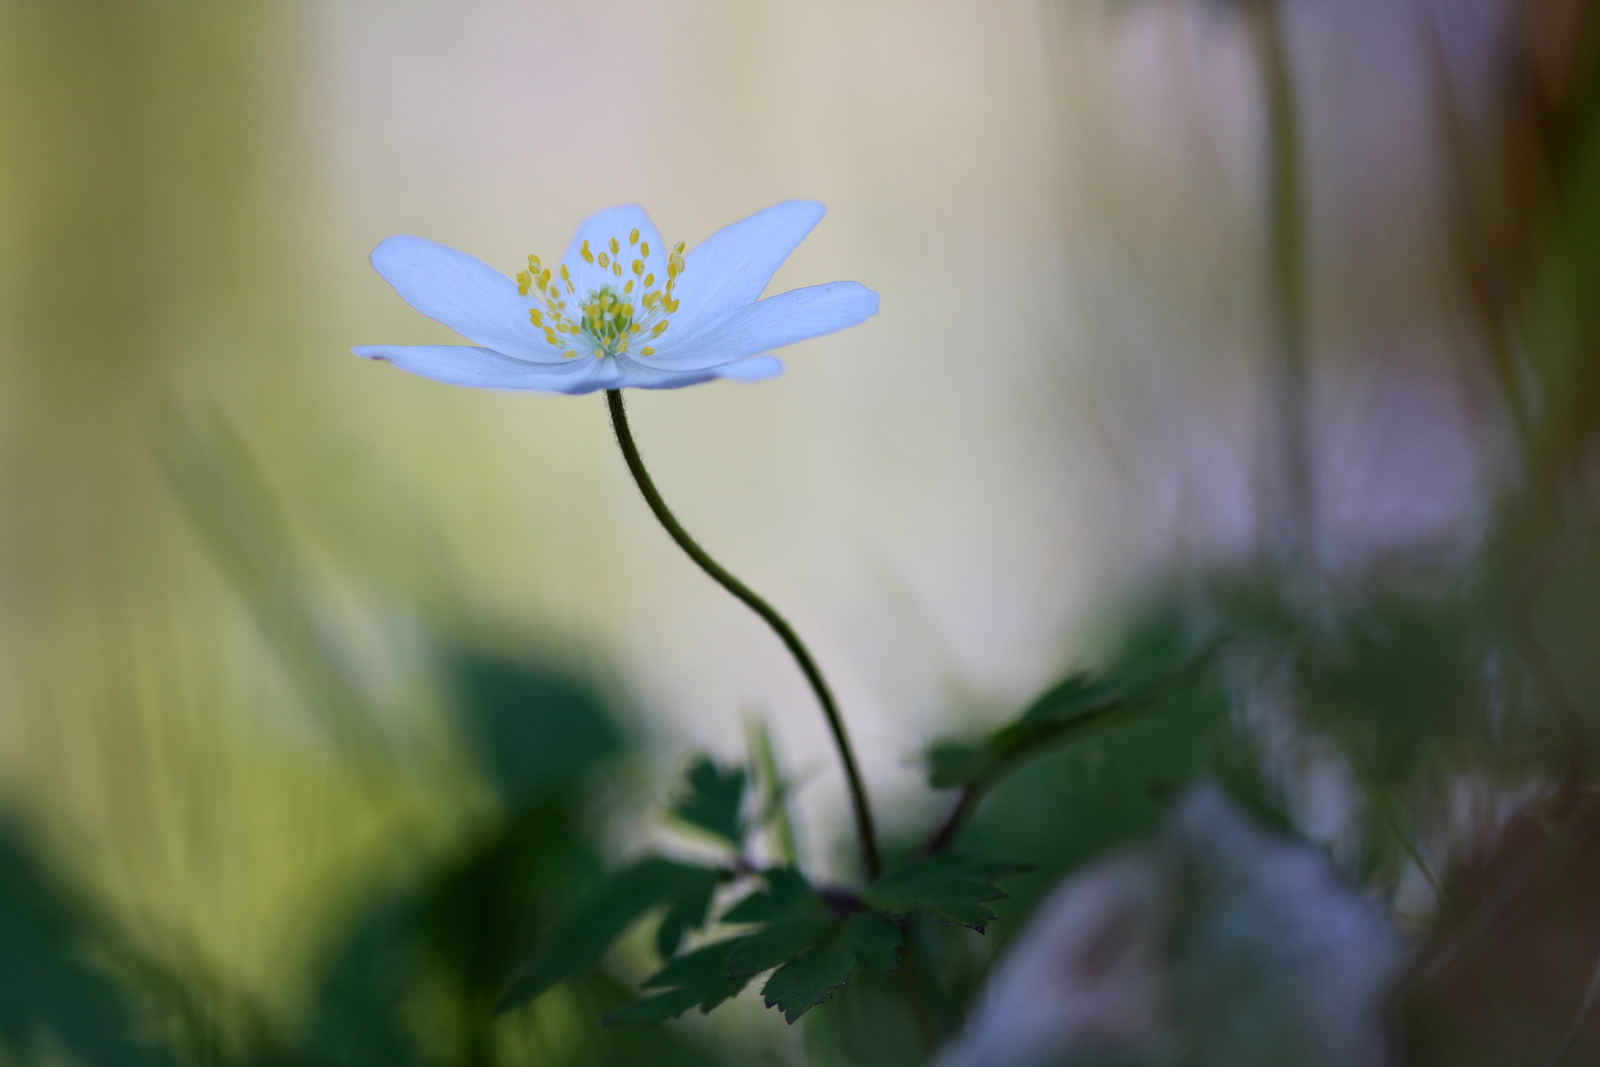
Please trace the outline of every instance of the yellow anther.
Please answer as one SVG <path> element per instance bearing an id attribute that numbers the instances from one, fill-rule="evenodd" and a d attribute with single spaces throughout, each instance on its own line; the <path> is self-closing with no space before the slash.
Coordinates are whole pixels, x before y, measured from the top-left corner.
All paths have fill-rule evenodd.
<path id="1" fill-rule="evenodd" d="M 630 279 L 623 287 L 623 292 L 630 295 L 634 286 L 634 281 Z"/>
<path id="2" fill-rule="evenodd" d="M 600 348 L 596 348 L 593 352 L 593 356 L 598 359 L 603 357 L 605 353 L 604 349 Z"/>
<path id="3" fill-rule="evenodd" d="M 669 324 L 667 321 L 662 321 L 654 326 L 651 331 L 652 338 L 659 337 L 667 328 Z"/>
<path id="4" fill-rule="evenodd" d="M 643 242 L 640 246 L 640 254 L 646 258 L 650 255 L 648 242 Z"/>
<path id="5" fill-rule="evenodd" d="M 530 270 L 537 271 L 542 269 L 542 263 L 538 255 L 530 254 L 528 260 Z"/>
<path id="6" fill-rule="evenodd" d="M 549 284 L 551 277 L 551 272 L 547 269 L 541 270 L 540 279 L 540 285 L 541 289 L 545 288 Z"/>
<path id="7" fill-rule="evenodd" d="M 672 250 L 675 255 L 681 255 L 685 248 L 685 241 L 679 241 Z"/>
<path id="8" fill-rule="evenodd" d="M 531 321 L 535 325 L 544 326 L 541 310 L 534 308 L 529 311 Z"/>
<path id="9" fill-rule="evenodd" d="M 615 260 L 612 265 L 613 274 L 618 277 L 621 277 L 622 271 L 621 260 Z"/>
<path id="10" fill-rule="evenodd" d="M 592 264 L 596 261 L 589 247 L 589 241 L 586 239 L 581 242 L 580 251 L 581 258 L 586 262 Z"/>
<path id="11" fill-rule="evenodd" d="M 663 308 L 669 314 L 675 313 L 678 309 L 680 302 L 675 299 L 668 299 L 663 301 Z M 663 329 L 665 325 L 663 322 Z"/>
<path id="12" fill-rule="evenodd" d="M 516 278 L 519 295 L 526 296 L 529 294 L 532 284 L 532 276 L 530 272 L 526 271 L 517 273 Z"/>
<path id="13" fill-rule="evenodd" d="M 610 262 L 608 255 L 602 251 L 598 256 L 598 265 L 603 268 L 607 267 Z"/>
<path id="14" fill-rule="evenodd" d="M 614 237 L 609 239 L 609 247 L 612 254 L 615 255 L 619 253 L 620 247 L 618 240 Z"/>
<path id="15" fill-rule="evenodd" d="M 653 287 L 655 280 L 655 275 L 653 274 L 647 274 L 644 278 L 643 283 L 646 288 Z"/>
<path id="16" fill-rule="evenodd" d="M 629 242 L 630 246 L 638 243 L 640 238 L 640 232 L 636 227 L 630 231 L 629 238 Z"/>
<path id="17" fill-rule="evenodd" d="M 544 332 L 544 336 L 548 344 L 554 347 L 559 347 L 559 342 L 554 332 L 547 328 Z"/>
<path id="18" fill-rule="evenodd" d="M 627 352 L 628 341 L 625 336 L 618 344 L 617 351 L 619 354 Z"/>
<path id="19" fill-rule="evenodd" d="M 569 359 L 577 357 L 578 353 L 575 351 L 567 350 L 562 353 L 563 357 Z"/>
<path id="20" fill-rule="evenodd" d="M 649 346 L 645 346 L 638 351 L 641 356 L 650 356 L 655 353 L 655 349 Z"/>

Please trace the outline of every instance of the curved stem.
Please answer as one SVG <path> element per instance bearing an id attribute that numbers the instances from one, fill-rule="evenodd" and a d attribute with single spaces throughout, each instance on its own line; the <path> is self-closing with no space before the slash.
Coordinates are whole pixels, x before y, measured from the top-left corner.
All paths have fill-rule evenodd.
<path id="1" fill-rule="evenodd" d="M 791 626 L 762 598 L 710 557 L 676 520 L 648 474 L 631 433 L 620 390 L 607 390 L 606 398 L 617 441 L 634 480 L 656 518 L 675 542 L 705 573 L 764 620 L 791 653 L 821 704 L 848 782 L 865 876 L 870 880 L 876 878 L 881 868 L 873 817 L 857 762 L 834 698 L 814 660 Z"/>

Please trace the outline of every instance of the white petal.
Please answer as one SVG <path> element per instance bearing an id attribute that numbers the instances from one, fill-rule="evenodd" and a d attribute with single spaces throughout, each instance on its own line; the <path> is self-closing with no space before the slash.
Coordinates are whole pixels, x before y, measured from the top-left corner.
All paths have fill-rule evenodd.
<path id="1" fill-rule="evenodd" d="M 817 202 L 796 200 L 778 204 L 724 228 L 687 253 L 684 271 L 675 288 L 674 295 L 681 303 L 681 311 L 673 316 L 673 327 L 686 337 L 707 328 L 732 310 L 757 301 L 778 268 L 821 219 L 827 209 Z"/>
<path id="2" fill-rule="evenodd" d="M 855 282 L 835 282 L 791 291 L 743 307 L 699 336 L 669 344 L 656 342 L 657 354 L 651 358 L 661 365 L 683 370 L 713 367 L 856 325 L 878 312 L 879 300 L 877 294 Z"/>
<path id="3" fill-rule="evenodd" d="M 462 346 L 364 346 L 353 349 L 355 354 L 364 358 L 385 361 L 413 374 L 448 384 L 476 388 L 526 390 L 573 394 L 613 387 L 607 379 L 615 376 L 614 368 L 603 368 L 598 364 L 615 362 L 587 358 L 565 359 L 558 363 L 535 363 L 510 357 L 486 348 Z"/>
<path id="4" fill-rule="evenodd" d="M 618 360 L 606 360 L 607 364 L 614 362 L 622 369 L 622 378 L 618 384 L 607 388 L 623 387 L 653 389 L 668 389 L 679 388 L 721 378 L 745 382 L 757 382 L 777 376 L 784 369 L 781 361 L 774 357 L 764 356 L 740 360 L 710 368 L 684 369 L 657 365 L 650 359 L 635 359 L 625 356 Z"/>
<path id="5" fill-rule="evenodd" d="M 772 355 L 762 355 L 743 359 L 714 368 L 720 376 L 732 380 L 749 383 L 763 381 L 780 375 L 784 368 L 782 361 Z"/>
<path id="6" fill-rule="evenodd" d="M 656 273 L 658 287 L 666 281 L 667 252 L 656 229 L 643 208 L 637 205 L 623 205 L 592 214 L 580 224 L 561 261 L 571 274 L 574 291 L 569 297 L 569 304 L 606 284 L 619 289 L 635 276 L 631 270 L 632 261 L 643 260 L 643 273 Z M 621 259 L 622 271 L 620 277 L 609 267 L 599 267 L 598 257 L 603 251 L 609 260 Z M 589 242 L 591 254 L 597 258 L 593 265 L 584 261 L 580 250 L 585 239 Z M 632 244 L 629 240 L 632 230 L 639 230 L 640 245 Z M 612 254 L 608 243 L 614 238 L 618 243 L 619 253 Z M 641 245 L 649 245 L 649 256 L 640 253 Z M 577 315 L 573 305 L 569 317 L 576 319 Z"/>
<path id="7" fill-rule="evenodd" d="M 372 265 L 413 308 L 453 329 L 470 340 L 511 356 L 541 362 L 565 362 L 559 351 L 548 345 L 528 317 L 534 300 L 520 296 L 515 282 L 477 259 L 443 245 L 414 236 L 403 235 L 386 238 L 371 254 Z"/>

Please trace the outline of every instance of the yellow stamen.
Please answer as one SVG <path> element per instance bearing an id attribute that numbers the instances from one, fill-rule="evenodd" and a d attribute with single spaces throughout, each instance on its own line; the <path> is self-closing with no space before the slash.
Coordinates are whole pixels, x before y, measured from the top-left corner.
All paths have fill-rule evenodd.
<path id="1" fill-rule="evenodd" d="M 686 268 L 681 241 L 670 251 L 667 263 L 667 280 L 664 288 L 656 288 L 657 274 L 645 272 L 650 249 L 637 228 L 628 233 L 628 246 L 639 251 L 623 262 L 619 236 L 597 240 L 607 251 L 594 252 L 589 238 L 580 241 L 579 255 L 586 264 L 597 265 L 618 280 L 616 285 L 601 284 L 585 293 L 569 311 L 561 290 L 576 298 L 576 281 L 568 264 L 557 264 L 555 278 L 536 256 L 529 256 L 529 269 L 516 275 L 520 294 L 526 296 L 536 287 L 543 306 L 529 309 L 530 322 L 543 331 L 544 339 L 568 358 L 575 358 L 579 352 L 589 350 L 597 358 L 634 351 L 641 355 L 653 355 L 654 347 L 633 348 L 636 338 L 647 341 L 661 336 L 668 327 L 667 317 L 679 308 L 673 294 L 677 280 Z M 566 337 L 584 338 L 573 347 L 566 347 Z"/>

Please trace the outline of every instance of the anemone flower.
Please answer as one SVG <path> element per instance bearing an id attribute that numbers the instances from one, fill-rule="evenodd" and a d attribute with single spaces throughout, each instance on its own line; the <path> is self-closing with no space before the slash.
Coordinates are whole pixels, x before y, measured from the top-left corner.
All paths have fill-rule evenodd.
<path id="1" fill-rule="evenodd" d="M 813 690 L 832 734 L 849 787 L 865 874 L 876 878 L 881 864 L 867 791 L 836 701 L 809 651 L 791 626 L 771 605 L 713 559 L 678 522 L 652 481 L 632 434 L 621 391 L 625 387 L 669 389 L 720 378 L 754 382 L 780 374 L 783 364 L 768 351 L 858 324 L 878 312 L 878 295 L 855 282 L 833 282 L 759 299 L 774 272 L 820 220 L 826 209 L 814 202 L 788 200 L 725 228 L 687 254 L 682 242 L 667 250 L 645 212 L 632 204 L 602 211 L 583 221 L 561 261 L 550 268 L 534 255 L 513 281 L 473 257 L 415 236 L 390 236 L 372 252 L 372 265 L 412 307 L 452 328 L 477 346 L 372 346 L 353 349 L 361 357 L 388 361 L 411 373 L 453 385 L 577 394 L 603 390 L 623 459 L 651 510 L 674 541 L 704 572 L 763 619 L 788 649 Z"/>
<path id="2" fill-rule="evenodd" d="M 755 382 L 779 374 L 783 364 L 768 351 L 858 324 L 878 311 L 878 295 L 855 282 L 832 282 L 759 299 L 771 276 L 825 214 L 822 204 L 796 200 L 778 204 L 728 226 L 686 254 L 683 242 L 667 249 L 642 207 L 626 205 L 599 212 L 582 222 L 560 262 L 550 267 L 533 255 L 514 281 L 471 256 L 422 238 L 401 235 L 385 239 L 371 254 L 372 265 L 412 307 L 450 327 L 475 345 L 366 346 L 353 349 L 358 356 L 387 361 L 411 373 L 453 385 L 577 394 L 628 387 L 669 389 L 721 378 Z"/>

